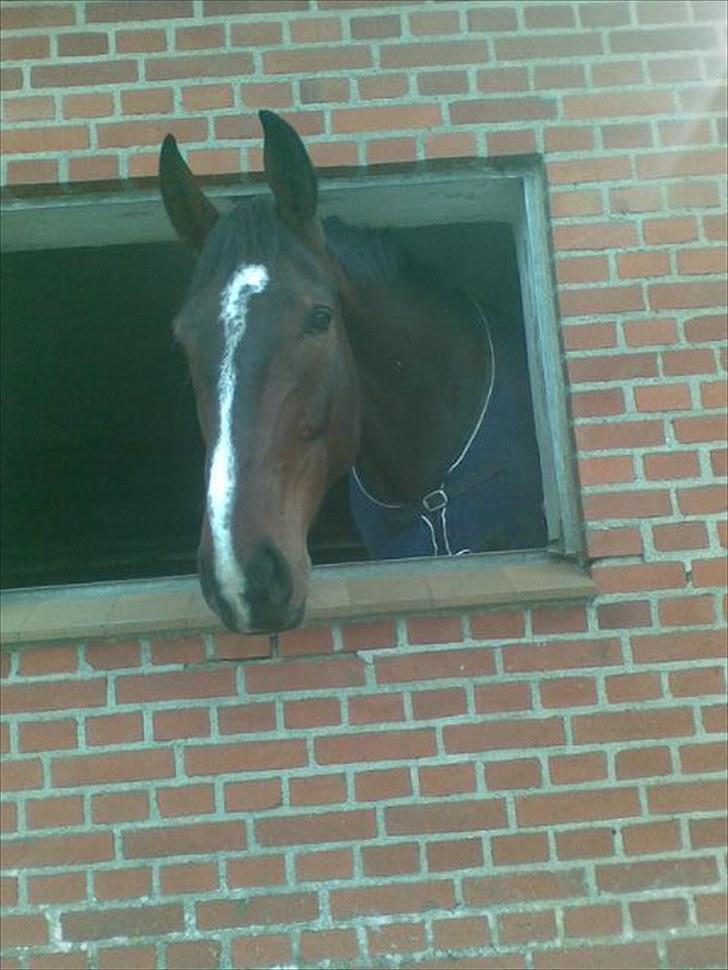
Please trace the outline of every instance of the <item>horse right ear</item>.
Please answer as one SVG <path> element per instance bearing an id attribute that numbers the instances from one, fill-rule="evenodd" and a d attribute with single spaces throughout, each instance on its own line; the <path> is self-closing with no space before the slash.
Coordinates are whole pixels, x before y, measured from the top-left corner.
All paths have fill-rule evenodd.
<path id="1" fill-rule="evenodd" d="M 181 156 L 174 137 L 169 133 L 164 140 L 160 153 L 159 168 L 159 176 L 162 199 L 169 218 L 179 237 L 188 243 L 198 252 L 202 249 L 207 236 L 217 221 L 219 214 L 217 210 L 201 191 L 192 173 Z"/>
<path id="2" fill-rule="evenodd" d="M 298 232 L 307 230 L 315 218 L 318 192 L 316 173 L 302 141 L 296 131 L 278 115 L 268 110 L 260 110 L 259 116 L 264 132 L 264 164 L 267 181 L 274 194 L 279 216 L 291 229 Z"/>

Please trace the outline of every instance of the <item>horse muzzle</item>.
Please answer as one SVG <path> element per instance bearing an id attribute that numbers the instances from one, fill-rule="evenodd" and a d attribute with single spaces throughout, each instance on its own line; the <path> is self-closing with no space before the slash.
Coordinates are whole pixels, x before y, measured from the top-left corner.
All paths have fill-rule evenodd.
<path id="1" fill-rule="evenodd" d="M 260 542 L 238 572 L 238 582 L 233 585 L 229 582 L 221 582 L 213 565 L 204 554 L 200 554 L 200 577 L 203 594 L 209 607 L 217 614 L 228 629 L 242 634 L 280 632 L 300 624 L 305 610 L 305 601 L 294 596 L 294 576 L 288 560 L 272 542 Z"/>

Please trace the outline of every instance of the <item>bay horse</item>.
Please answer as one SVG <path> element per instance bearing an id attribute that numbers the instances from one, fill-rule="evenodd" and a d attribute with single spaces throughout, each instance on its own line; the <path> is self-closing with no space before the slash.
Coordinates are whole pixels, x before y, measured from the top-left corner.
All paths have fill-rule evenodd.
<path id="1" fill-rule="evenodd" d="M 306 538 L 330 484 L 349 473 L 352 514 L 371 556 L 383 559 L 545 545 L 543 518 L 523 515 L 524 508 L 541 502 L 537 449 L 514 396 L 507 361 L 499 360 L 491 326 L 477 303 L 444 275 L 410 257 L 387 231 L 360 229 L 317 217 L 318 178 L 301 139 L 292 127 L 274 112 L 261 111 L 265 175 L 273 198 L 246 199 L 222 216 L 203 193 L 169 134 L 162 145 L 159 170 L 162 200 L 177 235 L 199 254 L 186 299 L 174 322 L 174 334 L 187 355 L 206 452 L 206 501 L 198 557 L 201 586 L 208 605 L 233 631 L 274 633 L 299 624 L 303 617 L 310 570 Z"/>

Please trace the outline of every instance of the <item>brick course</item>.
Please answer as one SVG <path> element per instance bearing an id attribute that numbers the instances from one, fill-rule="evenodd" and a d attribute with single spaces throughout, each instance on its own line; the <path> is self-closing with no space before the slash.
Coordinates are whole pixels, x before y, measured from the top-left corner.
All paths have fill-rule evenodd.
<path id="1" fill-rule="evenodd" d="M 5 0 L 0 7 L 3 64 L 1 185 L 12 193 L 19 185 L 116 179 L 154 172 L 159 137 L 172 130 L 200 175 L 260 168 L 259 106 L 281 110 L 304 133 L 317 166 L 538 152 L 545 156 L 563 342 L 590 556 L 599 592 L 593 603 L 337 623 L 281 637 L 283 660 L 270 660 L 267 641 L 216 634 L 3 649 L 3 958 L 8 967 L 175 967 L 424 965 L 430 968 L 725 966 L 725 450 L 725 5 L 718 0 L 622 0 L 387 2 L 364 0 L 49 0 Z"/>

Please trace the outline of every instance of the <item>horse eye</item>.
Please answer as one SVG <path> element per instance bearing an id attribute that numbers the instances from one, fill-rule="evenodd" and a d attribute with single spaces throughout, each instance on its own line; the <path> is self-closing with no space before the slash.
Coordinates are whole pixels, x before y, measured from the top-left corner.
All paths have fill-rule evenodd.
<path id="1" fill-rule="evenodd" d="M 305 332 L 314 335 L 323 333 L 327 331 L 331 323 L 332 317 L 332 312 L 331 308 L 321 305 L 316 305 L 310 313 L 306 321 Z"/>

